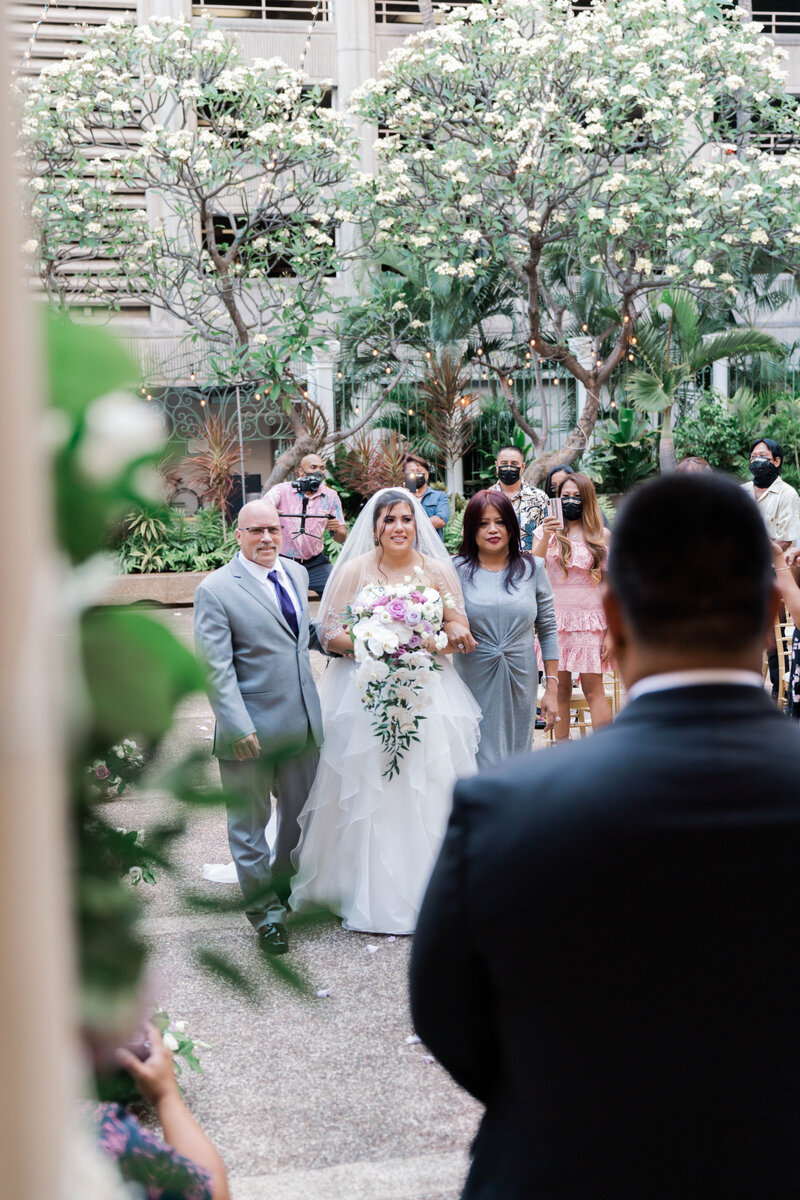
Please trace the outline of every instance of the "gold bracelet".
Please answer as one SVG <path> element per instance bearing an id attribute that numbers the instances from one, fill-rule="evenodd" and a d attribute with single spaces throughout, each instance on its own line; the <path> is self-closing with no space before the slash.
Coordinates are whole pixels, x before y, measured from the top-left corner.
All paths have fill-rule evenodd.
<path id="1" fill-rule="evenodd" d="M 775 573 L 779 573 L 781 571 L 790 571 L 793 569 L 792 568 L 788 566 L 783 566 L 785 567 L 777 568 Z"/>

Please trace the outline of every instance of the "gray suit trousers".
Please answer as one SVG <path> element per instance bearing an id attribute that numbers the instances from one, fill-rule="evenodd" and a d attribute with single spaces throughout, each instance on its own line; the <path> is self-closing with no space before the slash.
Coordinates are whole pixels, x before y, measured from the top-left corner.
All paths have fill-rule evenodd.
<path id="1" fill-rule="evenodd" d="M 222 785 L 225 791 L 235 793 L 241 798 L 242 804 L 229 804 L 227 814 L 229 845 L 246 905 L 246 915 L 255 929 L 285 920 L 291 870 L 291 854 L 300 839 L 298 819 L 313 784 L 318 762 L 318 750 L 310 736 L 307 751 L 275 766 L 259 759 L 219 761 Z M 271 815 L 270 793 L 276 797 L 277 832 L 273 848 L 266 843 L 265 828 Z"/>

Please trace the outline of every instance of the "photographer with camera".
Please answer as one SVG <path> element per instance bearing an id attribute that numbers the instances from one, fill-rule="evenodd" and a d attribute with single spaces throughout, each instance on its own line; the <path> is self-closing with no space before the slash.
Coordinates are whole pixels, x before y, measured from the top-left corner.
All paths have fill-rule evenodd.
<path id="1" fill-rule="evenodd" d="M 278 484 L 265 493 L 264 498 L 277 507 L 282 533 L 281 555 L 291 558 L 303 565 L 309 574 L 309 588 L 321 596 L 332 568 L 331 562 L 324 550 L 323 536 L 327 529 L 336 542 L 343 543 L 347 535 L 340 499 L 335 491 L 324 483 L 325 467 L 323 459 L 317 454 L 308 454 L 301 460 L 295 481 Z"/>

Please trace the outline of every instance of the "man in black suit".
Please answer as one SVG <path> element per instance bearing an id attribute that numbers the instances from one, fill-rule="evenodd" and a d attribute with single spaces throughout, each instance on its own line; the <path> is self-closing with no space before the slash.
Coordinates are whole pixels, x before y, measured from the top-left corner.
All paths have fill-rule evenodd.
<path id="1" fill-rule="evenodd" d="M 648 483 L 629 499 L 617 519 L 611 545 L 605 608 L 629 702 L 613 725 L 580 742 L 516 759 L 458 784 L 449 828 L 420 916 L 411 962 L 412 1008 L 417 1031 L 456 1080 L 486 1106 L 463 1196 L 473 1200 L 779 1200 L 800 1197 L 800 731 L 779 715 L 761 683 L 762 650 L 778 604 L 769 545 L 759 511 L 737 485 L 713 475 L 682 475 Z"/>

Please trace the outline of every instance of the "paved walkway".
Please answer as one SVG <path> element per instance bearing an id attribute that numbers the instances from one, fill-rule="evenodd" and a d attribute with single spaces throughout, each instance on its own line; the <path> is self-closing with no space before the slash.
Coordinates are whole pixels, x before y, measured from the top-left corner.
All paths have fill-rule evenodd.
<path id="1" fill-rule="evenodd" d="M 239 914 L 206 916 L 182 910 L 173 884 L 162 877 L 154 888 L 144 887 L 147 914 L 145 926 L 153 947 L 153 999 L 175 1018 L 187 1020 L 191 1033 L 214 1047 L 202 1054 L 203 1076 L 184 1074 L 182 1082 L 189 1105 L 222 1154 L 230 1174 L 234 1200 L 454 1200 L 459 1194 L 480 1107 L 456 1087 L 420 1045 L 407 1043 L 412 1033 L 405 992 L 410 941 L 346 933 L 334 922 L 293 934 L 291 959 L 327 997 L 306 1001 L 276 982 L 262 962 L 248 923 Z M 183 882 L 209 894 L 231 896 L 235 889 L 201 881 L 203 863 L 228 861 L 224 814 L 219 808 L 196 814 L 175 850 Z M 209 747 L 213 725 L 207 700 L 199 695 L 184 704 L 164 752 L 165 764 L 199 744 Z M 219 951 L 260 978 L 262 995 L 254 1005 L 198 968 L 193 955 L 201 946 Z M 106 810 L 117 824 L 139 829 L 172 814 L 170 797 L 152 791 L 116 801 Z M 164 611 L 163 620 L 187 642 L 191 641 L 191 609 Z"/>

